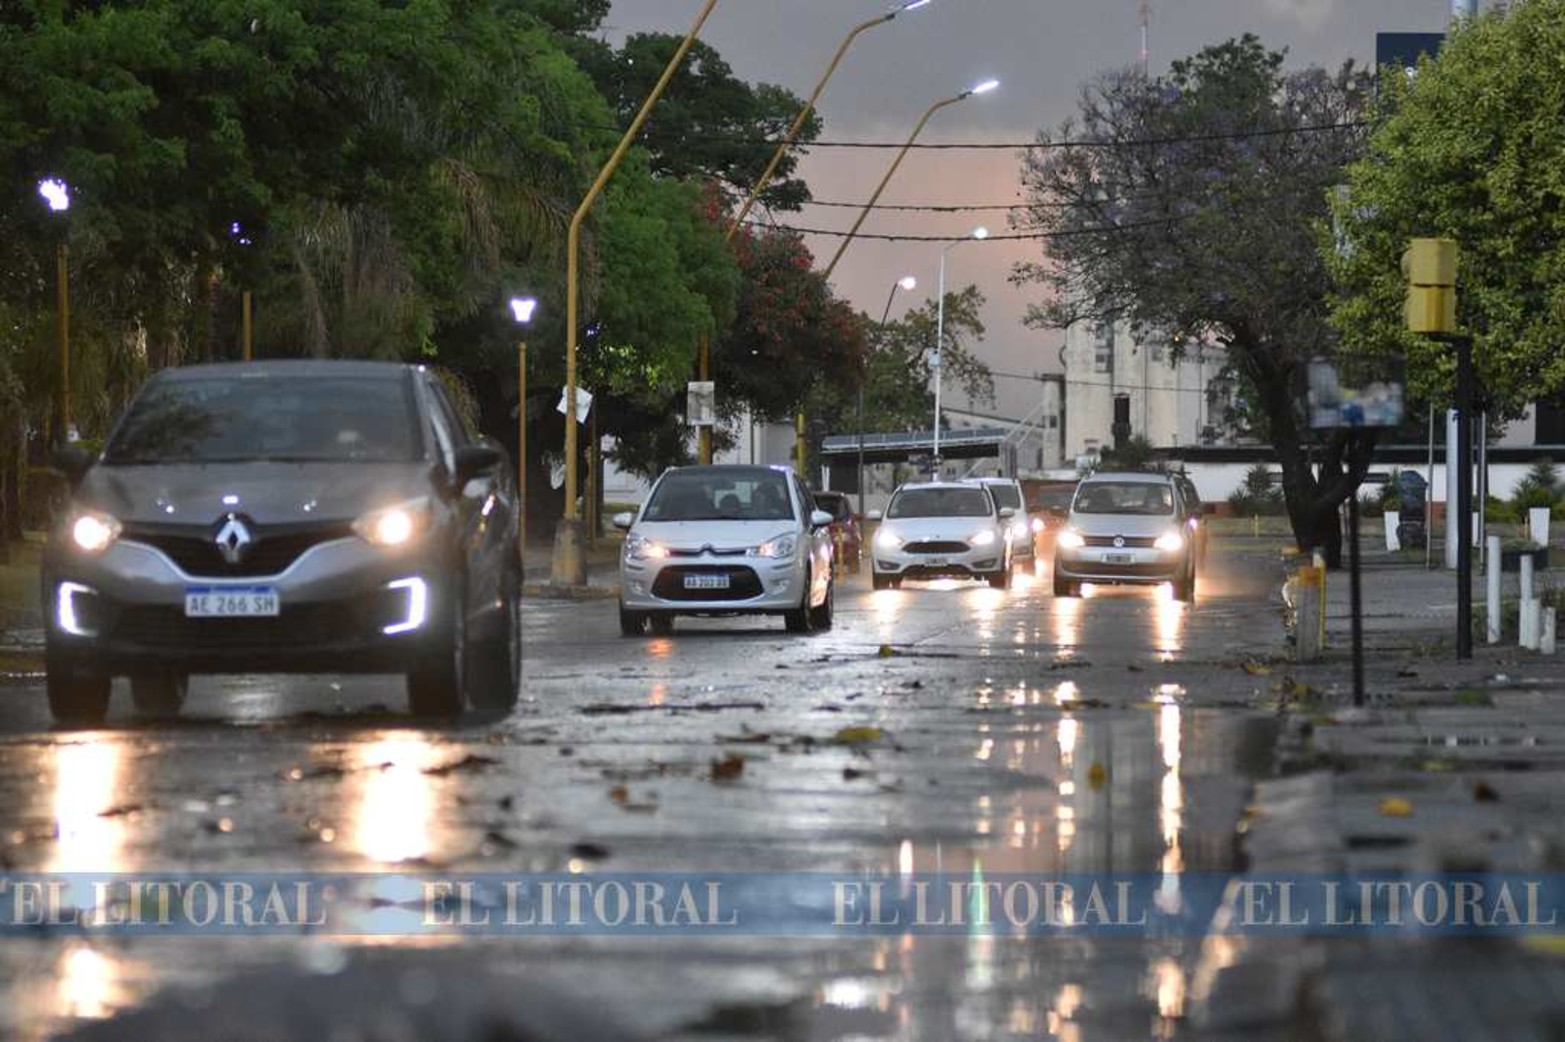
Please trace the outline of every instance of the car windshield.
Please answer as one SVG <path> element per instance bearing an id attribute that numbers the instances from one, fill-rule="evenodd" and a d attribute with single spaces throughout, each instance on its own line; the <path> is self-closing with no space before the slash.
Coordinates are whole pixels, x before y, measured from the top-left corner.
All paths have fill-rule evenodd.
<path id="1" fill-rule="evenodd" d="M 1036 501 L 1038 508 L 1045 510 L 1059 509 L 1064 510 L 1068 509 L 1075 492 L 1075 486 L 1059 486 L 1061 487 L 1043 489 L 1038 493 Z"/>
<path id="2" fill-rule="evenodd" d="M 787 479 L 782 473 L 766 470 L 737 473 L 707 472 L 669 474 L 658 484 L 642 516 L 645 521 L 747 520 L 793 520 L 794 514 L 787 488 Z"/>
<path id="3" fill-rule="evenodd" d="M 275 462 L 413 462 L 419 454 L 417 419 L 405 380 L 312 376 L 259 376 L 171 381 L 154 384 L 138 397 L 105 450 L 104 461 L 112 465 Z"/>
<path id="4" fill-rule="evenodd" d="M 1173 514 L 1174 500 L 1171 486 L 1152 482 L 1120 482 L 1105 481 L 1085 483 L 1080 487 L 1073 508 L 1077 514 L 1118 514 L 1156 516 Z"/>
<path id="5" fill-rule="evenodd" d="M 992 484 L 987 486 L 1000 508 L 1010 508 L 1019 510 L 1021 506 L 1021 496 L 1017 487 L 1013 485 Z"/>
<path id="6" fill-rule="evenodd" d="M 887 516 L 892 519 L 942 517 L 985 517 L 994 514 L 990 498 L 982 488 L 921 488 L 903 490 L 897 494 L 890 505 Z"/>

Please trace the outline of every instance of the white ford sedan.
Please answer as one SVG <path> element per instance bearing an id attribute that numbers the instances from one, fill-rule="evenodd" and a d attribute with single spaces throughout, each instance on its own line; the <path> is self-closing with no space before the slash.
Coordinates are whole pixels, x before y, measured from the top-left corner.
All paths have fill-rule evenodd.
<path id="1" fill-rule="evenodd" d="M 613 523 L 627 532 L 621 556 L 619 618 L 623 636 L 640 636 L 649 624 L 655 634 L 670 633 L 677 615 L 719 616 L 765 614 L 783 615 L 789 633 L 831 628 L 834 602 L 832 543 L 826 529 L 833 516 L 814 508 L 813 497 L 790 470 L 756 466 L 714 465 L 673 468 L 659 478 L 639 512 L 615 515 Z"/>
<path id="2" fill-rule="evenodd" d="M 984 579 L 997 588 L 1008 588 L 1011 576 L 1011 554 L 1009 526 L 1016 511 L 999 506 L 989 489 L 980 484 L 950 483 L 905 484 L 895 492 L 882 519 L 879 511 L 871 511 L 870 518 L 881 522 L 873 543 L 872 570 L 874 589 L 895 588 L 906 578 L 964 577 Z"/>

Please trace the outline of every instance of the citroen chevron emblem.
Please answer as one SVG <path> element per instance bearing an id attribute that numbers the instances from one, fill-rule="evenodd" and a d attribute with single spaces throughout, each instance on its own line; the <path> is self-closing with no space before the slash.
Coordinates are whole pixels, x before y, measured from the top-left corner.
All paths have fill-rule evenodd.
<path id="1" fill-rule="evenodd" d="M 229 514 L 219 529 L 214 540 L 219 551 L 227 563 L 233 565 L 239 563 L 253 541 L 253 536 L 242 520 L 233 514 Z"/>

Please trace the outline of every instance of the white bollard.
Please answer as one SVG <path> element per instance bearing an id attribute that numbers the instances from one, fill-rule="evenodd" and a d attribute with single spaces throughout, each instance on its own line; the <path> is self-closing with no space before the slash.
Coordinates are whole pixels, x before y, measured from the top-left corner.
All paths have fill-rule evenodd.
<path id="1" fill-rule="evenodd" d="M 1542 611 L 1542 629 L 1539 646 L 1540 652 L 1545 655 L 1553 656 L 1556 652 L 1556 637 L 1557 615 L 1556 610 L 1551 605 Z"/>
<path id="2" fill-rule="evenodd" d="M 1519 605 L 1519 624 L 1520 646 L 1529 650 L 1538 650 L 1541 637 L 1541 613 L 1539 609 L 1539 602 L 1535 599 L 1523 599 Z"/>
<path id="3" fill-rule="evenodd" d="M 1401 549 L 1398 531 L 1400 520 L 1400 511 L 1386 510 L 1384 514 L 1386 549 L 1390 552 L 1395 552 Z"/>
<path id="4" fill-rule="evenodd" d="M 1535 596 L 1534 581 L 1534 560 L 1530 554 L 1522 554 L 1520 560 L 1520 598 L 1524 601 L 1532 600 Z"/>
<path id="5" fill-rule="evenodd" d="M 1537 545 L 1547 547 L 1549 543 L 1550 509 L 1546 508 L 1529 508 L 1528 515 L 1529 538 Z"/>
<path id="6" fill-rule="evenodd" d="M 1486 635 L 1488 644 L 1498 644 L 1502 638 L 1501 581 L 1502 577 L 1501 568 L 1500 538 L 1495 535 L 1487 538 L 1486 605 Z"/>

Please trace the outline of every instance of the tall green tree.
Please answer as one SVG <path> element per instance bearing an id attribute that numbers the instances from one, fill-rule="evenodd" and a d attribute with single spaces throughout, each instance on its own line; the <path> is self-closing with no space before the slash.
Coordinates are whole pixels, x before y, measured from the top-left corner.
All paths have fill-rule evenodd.
<path id="1" fill-rule="evenodd" d="M 1411 237 L 1444 236 L 1460 243 L 1458 323 L 1475 337 L 1474 359 L 1490 410 L 1516 415 L 1527 402 L 1565 392 L 1565 248 L 1565 82 L 1551 58 L 1565 52 L 1565 0 L 1533 0 L 1490 13 L 1454 31 L 1436 60 L 1422 62 L 1415 77 L 1388 75 L 1381 83 L 1383 118 L 1370 141 L 1367 155 L 1349 169 L 1346 190 L 1334 199 L 1337 234 L 1324 243 L 1322 251 L 1338 283 L 1331 316 L 1345 343 L 1369 356 L 1406 355 L 1410 390 L 1442 405 L 1452 399 L 1455 368 L 1448 348 L 1406 332 L 1403 317 L 1405 285 L 1399 261 Z"/>
<path id="2" fill-rule="evenodd" d="M 1029 200 L 1024 226 L 1039 233 L 1046 260 L 1018 268 L 1016 281 L 1044 288 L 1048 300 L 1032 309 L 1029 322 L 1042 328 L 1125 318 L 1139 335 L 1154 335 L 1173 343 L 1214 342 L 1223 346 L 1255 412 L 1256 427 L 1278 454 L 1293 532 L 1301 547 L 1321 546 L 1335 560 L 1340 545 L 1337 508 L 1364 478 L 1373 439 L 1337 432 L 1316 442 L 1305 423 L 1298 391 L 1309 359 L 1336 351 L 1336 335 L 1328 322 L 1331 282 L 1318 246 L 1319 227 L 1328 220 L 1327 194 L 1362 151 L 1365 132 L 1357 128 L 1368 111 L 1369 77 L 1349 64 L 1333 74 L 1317 68 L 1286 72 L 1284 58 L 1248 34 L 1174 63 L 1168 75 L 1149 79 L 1137 69 L 1107 74 L 1084 89 L 1079 116 L 1052 133 L 1042 133 L 1021 171 Z"/>

